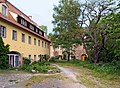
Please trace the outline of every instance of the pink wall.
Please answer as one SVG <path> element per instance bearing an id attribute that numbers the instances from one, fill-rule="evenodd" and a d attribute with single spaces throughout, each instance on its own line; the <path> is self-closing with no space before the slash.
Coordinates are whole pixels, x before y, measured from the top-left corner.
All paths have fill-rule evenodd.
<path id="1" fill-rule="evenodd" d="M 53 45 L 51 42 L 50 47 L 50 57 L 59 56 L 57 55 L 62 55 L 62 49 L 60 45 L 58 46 L 60 47 L 55 48 L 54 50 Z"/>
<path id="2" fill-rule="evenodd" d="M 52 57 L 60 55 L 62 56 L 62 52 L 63 50 L 61 46 L 59 44 L 59 47 L 55 48 L 55 49 L 54 51 L 53 44 L 50 44 L 50 57 Z M 74 56 L 75 54 L 76 59 L 81 59 L 81 55 L 84 54 L 86 54 L 85 49 L 84 50 L 83 45 L 79 45 L 78 47 L 74 49 L 75 51 Z"/>
<path id="3" fill-rule="evenodd" d="M 82 44 L 81 46 L 79 45 L 75 50 L 75 55 L 76 59 L 81 59 L 81 55 L 84 54 L 86 54 L 85 49 L 84 49 Z"/>

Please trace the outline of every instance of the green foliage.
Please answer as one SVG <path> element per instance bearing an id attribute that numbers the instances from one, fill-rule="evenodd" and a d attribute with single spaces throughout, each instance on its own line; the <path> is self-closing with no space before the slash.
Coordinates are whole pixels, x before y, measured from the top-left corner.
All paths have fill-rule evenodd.
<path id="1" fill-rule="evenodd" d="M 50 62 L 57 62 L 59 60 L 59 56 L 54 56 L 56 57 L 51 57 L 49 61 Z"/>
<path id="2" fill-rule="evenodd" d="M 30 65 L 31 61 L 31 60 L 25 57 L 23 59 L 23 65 L 27 66 Z"/>
<path id="3" fill-rule="evenodd" d="M 87 20 L 86 23 L 87 25 L 88 21 L 89 21 L 87 33 L 85 33 L 86 38 L 85 43 L 90 56 L 89 58 L 95 59 L 94 60 L 94 62 L 104 62 L 102 63 L 112 62 L 114 58 L 115 59 L 118 59 L 118 54 L 116 57 L 115 50 L 116 48 L 119 48 L 119 46 L 116 42 L 117 36 L 119 39 L 120 33 L 120 29 L 119 31 L 120 23 L 120 19 L 119 13 L 116 13 L 119 11 L 117 5 L 116 1 L 114 0 L 109 1 L 107 0 L 102 0 L 98 1 L 94 1 L 90 2 L 88 0 L 88 3 L 83 6 L 87 7 L 85 9 L 84 17 L 85 15 L 84 21 L 85 19 Z M 116 49 L 118 50 L 120 49 Z M 114 14 L 115 13 L 117 14 Z"/>
<path id="4" fill-rule="evenodd" d="M 75 35 L 80 35 L 82 34 L 81 31 L 78 31 L 81 29 L 79 24 L 80 12 L 80 5 L 78 1 L 76 0 L 60 0 L 59 4 L 58 6 L 54 6 L 53 10 L 54 10 L 53 18 L 54 18 L 53 22 L 52 22 L 54 26 L 53 32 L 54 30 L 54 34 L 51 38 L 51 39 L 54 44 L 54 46 L 55 48 L 59 46 L 60 45 L 67 50 L 68 56 L 68 62 L 70 59 L 70 48 L 71 48 L 73 44 L 81 44 L 80 37 L 81 36 L 77 36 Z"/>
<path id="5" fill-rule="evenodd" d="M 100 24 L 102 28 L 103 28 L 105 33 L 106 33 L 106 41 L 105 45 L 106 49 L 103 54 L 100 55 L 100 57 L 107 58 L 105 59 L 109 62 L 112 62 L 114 60 L 118 60 L 116 61 L 120 60 L 120 44 L 119 46 L 120 42 L 119 39 L 120 41 L 120 21 L 119 23 L 120 19 L 120 13 L 115 13 L 117 14 L 111 13 L 113 14 L 110 14 L 104 17 L 101 22 Z"/>
<path id="6" fill-rule="evenodd" d="M 47 30 L 48 32 L 47 27 L 47 26 L 42 25 L 38 27 L 41 28 L 47 35 Z"/>
<path id="7" fill-rule="evenodd" d="M 75 36 L 74 32 L 79 29 L 80 29 L 79 24 L 79 20 L 78 20 L 80 16 L 80 4 L 75 0 L 60 0 L 59 4 L 58 6 L 54 6 L 54 10 L 53 8 L 54 12 L 53 16 L 54 20 L 53 23 L 55 27 L 53 30 L 55 32 L 54 36 L 50 39 L 52 39 L 55 46 L 56 48 L 58 45 L 62 45 L 62 47 L 67 48 L 71 47 L 73 43 L 74 45 L 79 38 L 76 38 L 75 40 Z"/>
<path id="8" fill-rule="evenodd" d="M 32 64 L 28 65 L 24 65 L 19 68 L 19 70 L 23 70 L 28 72 L 32 72 L 30 71 L 35 70 L 36 72 L 43 73 L 47 73 L 49 69 L 50 70 L 57 70 L 55 71 L 60 70 L 55 67 L 52 67 L 50 63 L 45 61 L 39 62 L 41 61 L 36 61 L 38 62 L 33 62 Z"/>
<path id="9" fill-rule="evenodd" d="M 48 61 L 50 58 L 51 57 L 47 54 L 45 54 L 44 57 L 45 61 Z"/>
<path id="10" fill-rule="evenodd" d="M 61 64 L 59 65 L 68 66 L 75 66 L 85 68 L 87 68 L 94 71 L 99 73 L 100 74 L 105 74 L 105 76 L 108 75 L 114 75 L 112 74 L 120 75 L 120 63 L 119 65 L 120 61 L 119 62 L 117 61 L 113 61 L 115 62 L 104 64 L 103 63 L 99 64 L 101 63 L 97 64 L 87 62 L 83 62 L 78 60 L 71 60 L 70 62 L 64 61 L 58 61 L 57 63 Z"/>
<path id="11" fill-rule="evenodd" d="M 9 52 L 9 45 L 4 45 L 4 43 L 1 37 L 0 38 L 0 69 L 8 69 L 9 68 L 8 59 L 8 55 L 7 55 Z"/>

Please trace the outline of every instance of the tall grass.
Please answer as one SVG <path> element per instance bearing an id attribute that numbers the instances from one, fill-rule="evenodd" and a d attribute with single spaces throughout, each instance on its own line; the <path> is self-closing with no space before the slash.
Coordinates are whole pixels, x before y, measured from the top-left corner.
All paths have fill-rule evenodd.
<path id="1" fill-rule="evenodd" d="M 110 63 L 98 64 L 90 63 L 87 61 L 83 62 L 79 60 L 72 60 L 69 62 L 64 60 L 63 61 L 59 61 L 55 62 L 61 64 L 59 65 L 70 66 L 75 66 L 89 69 L 99 73 L 105 74 L 109 75 L 108 74 L 114 75 L 112 74 L 116 74 L 120 76 L 120 62 Z"/>

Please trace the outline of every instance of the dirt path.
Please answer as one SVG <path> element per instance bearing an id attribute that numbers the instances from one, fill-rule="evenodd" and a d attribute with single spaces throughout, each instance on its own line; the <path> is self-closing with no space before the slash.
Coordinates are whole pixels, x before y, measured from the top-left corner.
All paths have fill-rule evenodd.
<path id="1" fill-rule="evenodd" d="M 55 64 L 53 65 L 57 66 L 66 76 L 67 77 L 71 79 L 76 82 L 78 82 L 77 77 L 77 73 L 73 72 L 70 68 L 60 67 L 59 65 Z"/>
<path id="2" fill-rule="evenodd" d="M 10 72 L 3 74 L 1 72 L 0 77 L 0 88 L 86 88 L 86 87 L 78 82 L 77 77 L 77 73 L 73 72 L 72 69 L 58 66 L 59 65 L 54 65 L 57 66 L 62 72 L 59 74 L 36 74 L 20 73 L 11 73 L 13 72 L 9 73 Z"/>
<path id="3" fill-rule="evenodd" d="M 39 83 L 40 82 L 36 83 L 36 82 L 32 85 L 28 86 L 28 88 L 86 88 L 84 85 L 80 84 L 78 80 L 77 79 L 77 73 L 75 72 L 70 68 L 61 67 L 61 66 L 54 64 L 54 66 L 57 66 L 61 71 L 61 73 L 60 74 L 47 77 Z"/>
<path id="4" fill-rule="evenodd" d="M 105 79 L 101 79 L 97 77 L 94 76 L 92 71 L 89 71 L 88 69 L 72 67 L 71 66 L 69 67 L 64 67 L 54 64 L 54 66 L 57 66 L 61 71 L 61 73 L 55 74 L 30 74 L 22 72 L 23 73 L 19 72 L 7 72 L 1 73 L 0 71 L 0 88 L 120 88 L 119 80 L 114 81 Z"/>
<path id="5" fill-rule="evenodd" d="M 66 74 L 64 76 L 68 77 L 69 79 L 73 80 L 73 84 L 71 85 L 76 84 L 78 85 L 74 87 L 69 87 L 72 88 L 86 88 L 84 85 L 80 84 L 77 78 L 77 73 L 75 72 L 70 68 L 68 68 L 62 67 L 56 64 L 53 64 L 56 66 L 61 70 L 63 74 Z"/>

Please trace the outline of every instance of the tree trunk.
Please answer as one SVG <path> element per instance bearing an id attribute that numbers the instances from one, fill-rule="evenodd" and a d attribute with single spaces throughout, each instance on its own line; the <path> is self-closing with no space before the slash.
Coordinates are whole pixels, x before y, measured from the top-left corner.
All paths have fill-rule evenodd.
<path id="1" fill-rule="evenodd" d="M 85 36 L 80 37 L 82 38 L 83 48 L 85 49 L 86 53 L 88 56 L 90 63 L 91 61 L 91 59 L 89 53 L 85 44 L 84 37 Z"/>
<path id="2" fill-rule="evenodd" d="M 97 32 L 95 27 L 94 32 L 94 63 L 97 63 L 98 59 L 98 55 L 97 42 Z"/>
<path id="3" fill-rule="evenodd" d="M 68 61 L 70 61 L 70 52 L 68 52 Z"/>

